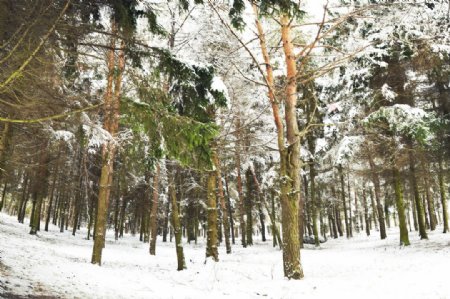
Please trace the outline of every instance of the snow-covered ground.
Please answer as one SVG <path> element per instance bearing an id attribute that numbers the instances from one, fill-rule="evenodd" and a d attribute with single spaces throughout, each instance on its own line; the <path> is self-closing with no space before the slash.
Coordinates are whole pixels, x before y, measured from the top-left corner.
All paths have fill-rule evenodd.
<path id="1" fill-rule="evenodd" d="M 220 262 L 205 261 L 203 244 L 194 245 L 185 244 L 187 270 L 178 272 L 176 268 L 175 249 L 173 243 L 157 242 L 157 256 L 148 255 L 148 245 L 142 243 L 135 237 L 127 236 L 115 243 L 111 234 L 108 238 L 101 267 L 90 264 L 92 241 L 85 240 L 84 230 L 74 237 L 68 232 L 62 233 L 54 226 L 47 232 L 40 232 L 38 236 L 28 235 L 29 227 L 25 224 L 18 224 L 16 219 L 0 212 L 0 297 L 8 298 L 11 294 L 25 296 L 32 295 L 65 298 L 218 298 L 226 297 L 245 298 L 450 298 L 450 234 L 441 234 L 441 229 L 431 233 L 429 241 L 420 241 L 415 232 L 410 233 L 412 245 L 406 248 L 398 247 L 397 229 L 391 229 L 387 240 L 380 241 L 375 230 L 369 238 L 361 234 L 350 240 L 343 238 L 329 241 L 316 250 L 309 245 L 301 252 L 306 279 L 299 281 L 289 281 L 283 278 L 281 259 L 281 252 L 271 247 L 271 242 L 259 242 L 246 250 L 235 244 L 232 254 L 226 256 L 224 247 L 220 246 Z"/>

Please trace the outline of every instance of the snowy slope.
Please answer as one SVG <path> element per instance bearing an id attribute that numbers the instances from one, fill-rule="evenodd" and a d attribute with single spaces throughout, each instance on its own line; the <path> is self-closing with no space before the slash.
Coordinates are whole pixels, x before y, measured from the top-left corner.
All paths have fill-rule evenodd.
<path id="1" fill-rule="evenodd" d="M 85 240 L 85 230 L 73 237 L 68 231 L 61 235 L 56 227 L 51 227 L 50 232 L 41 232 L 38 237 L 29 235 L 28 224 L 18 224 L 15 217 L 0 213 L 0 298 L 12 295 L 43 295 L 61 298 L 218 298 L 224 297 L 247 298 L 450 298 L 450 234 L 442 235 L 440 229 L 430 234 L 430 241 L 420 241 L 414 232 L 410 233 L 412 245 L 407 248 L 398 247 L 397 229 L 391 229 L 387 240 L 380 241 L 375 230 L 369 238 L 361 234 L 349 241 L 344 238 L 330 240 L 319 249 L 308 247 L 301 252 L 306 278 L 301 281 L 289 281 L 282 277 L 281 251 L 272 248 L 270 241 L 265 244 L 259 242 L 251 248 L 243 249 L 237 245 L 233 247 L 233 254 L 226 256 L 224 246 L 220 248 L 220 263 L 205 262 L 203 245 L 184 244 L 188 270 L 180 272 L 176 271 L 175 249 L 173 243 L 163 243 L 158 240 L 156 257 L 148 255 L 148 245 L 138 241 L 137 237 L 127 236 L 116 243 L 110 234 L 104 252 L 102 267 L 90 264 L 92 241 Z"/>

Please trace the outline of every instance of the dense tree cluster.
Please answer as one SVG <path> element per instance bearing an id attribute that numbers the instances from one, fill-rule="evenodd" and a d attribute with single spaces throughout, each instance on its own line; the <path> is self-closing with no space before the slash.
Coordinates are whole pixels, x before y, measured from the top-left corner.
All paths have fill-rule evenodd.
<path id="1" fill-rule="evenodd" d="M 129 233 L 148 243 L 150 255 L 157 255 L 157 240 L 175 242 L 178 271 L 186 268 L 182 245 L 205 238 L 207 258 L 219 262 L 219 244 L 224 243 L 228 255 L 234 245 L 251 246 L 258 238 L 282 249 L 284 276 L 296 280 L 304 276 L 299 253 L 305 242 L 318 246 L 328 238 L 351 237 L 357 233 L 378 233 L 383 240 L 389 227 L 399 227 L 401 245 L 410 245 L 408 234 L 416 232 L 425 240 L 429 231 L 439 227 L 448 233 L 448 187 L 450 152 L 450 3 L 443 1 L 329 1 L 320 5 L 311 1 L 166 1 L 158 2 L 127 0 L 0 0 L 0 156 L 1 210 L 15 216 L 21 223 L 30 218 L 30 235 L 49 230 L 50 221 L 63 232 L 70 229 L 74 236 L 81 227 L 87 227 L 86 240 L 93 239 L 92 263 L 101 265 L 107 230 L 113 230 L 116 240 Z"/>

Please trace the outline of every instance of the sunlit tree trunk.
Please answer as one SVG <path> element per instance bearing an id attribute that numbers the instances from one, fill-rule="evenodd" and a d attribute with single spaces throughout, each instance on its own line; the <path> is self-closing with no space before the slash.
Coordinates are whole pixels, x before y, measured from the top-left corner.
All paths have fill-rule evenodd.
<path id="1" fill-rule="evenodd" d="M 295 55 L 291 35 L 291 20 L 287 15 L 283 15 L 280 20 L 282 41 L 287 73 L 284 102 L 285 102 L 286 141 L 287 145 L 279 148 L 280 154 L 281 195 L 283 242 L 283 255 L 284 275 L 291 279 L 300 279 L 304 276 L 302 267 L 300 261 L 300 244 L 298 227 L 299 215 L 303 209 L 303 203 L 300 196 L 300 140 L 298 127 L 296 110 L 297 100 L 297 69 Z"/>
<path id="2" fill-rule="evenodd" d="M 283 15 L 280 20 L 281 37 L 286 66 L 286 85 L 284 95 L 284 113 L 286 132 L 281 119 L 279 105 L 274 92 L 274 81 L 273 70 L 270 62 L 270 58 L 266 43 L 263 27 L 258 18 L 258 8 L 253 5 L 256 17 L 256 25 L 262 54 L 266 69 L 265 77 L 268 88 L 268 94 L 272 109 L 275 124 L 277 131 L 277 139 L 280 156 L 280 168 L 279 173 L 281 182 L 280 193 L 280 198 L 282 211 L 283 251 L 283 267 L 285 277 L 292 279 L 300 279 L 304 276 L 302 267 L 300 261 L 300 246 L 299 215 L 302 223 L 303 203 L 300 196 L 300 143 L 296 112 L 297 98 L 297 72 L 296 59 L 291 37 L 291 28 L 292 24 L 289 16 Z"/>
<path id="3" fill-rule="evenodd" d="M 102 165 L 99 186 L 99 192 L 97 208 L 96 228 L 92 258 L 91 263 L 101 265 L 102 253 L 105 243 L 105 239 L 107 220 L 107 214 L 112 181 L 114 158 L 116 149 L 115 140 L 109 140 L 103 145 L 102 152 Z M 110 48 L 108 51 L 108 71 L 107 86 L 104 101 L 105 112 L 104 127 L 114 138 L 117 134 L 119 122 L 119 109 L 121 86 L 122 77 L 125 65 L 124 46 L 122 41 L 118 59 L 118 70 L 115 69 L 115 35 L 117 31 L 115 21 L 111 20 L 111 33 Z M 113 83 L 115 77 L 114 94 L 113 91 Z"/>

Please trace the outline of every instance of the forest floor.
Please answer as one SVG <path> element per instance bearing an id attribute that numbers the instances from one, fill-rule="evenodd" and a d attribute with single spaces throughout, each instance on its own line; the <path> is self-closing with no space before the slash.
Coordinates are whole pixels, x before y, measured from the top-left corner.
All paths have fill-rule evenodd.
<path id="1" fill-rule="evenodd" d="M 234 245 L 232 254 L 226 255 L 224 246 L 219 247 L 220 262 L 205 261 L 205 244 L 184 244 L 187 271 L 176 271 L 175 244 L 158 240 L 156 256 L 148 255 L 148 245 L 129 235 L 115 242 L 112 234 L 108 236 L 101 267 L 90 264 L 92 240 L 87 240 L 84 229 L 74 237 L 68 230 L 61 234 L 56 226 L 51 226 L 49 233 L 42 231 L 36 236 L 30 236 L 28 224 L 18 224 L 16 218 L 0 212 L 0 298 L 220 298 L 224 297 L 245 298 L 440 298 L 450 298 L 450 234 L 442 235 L 440 227 L 429 235 L 430 239 L 420 241 L 416 232 L 410 232 L 411 246 L 405 248 L 398 245 L 398 233 L 396 229 L 390 229 L 387 240 L 380 240 L 377 232 L 373 230 L 370 238 L 361 233 L 350 240 L 343 238 L 329 240 L 316 250 L 311 244 L 301 251 L 305 277 L 302 281 L 289 281 L 283 277 L 281 251 L 271 247 L 271 241 L 262 243 L 257 236 L 255 245 L 245 249 L 238 245 Z"/>

